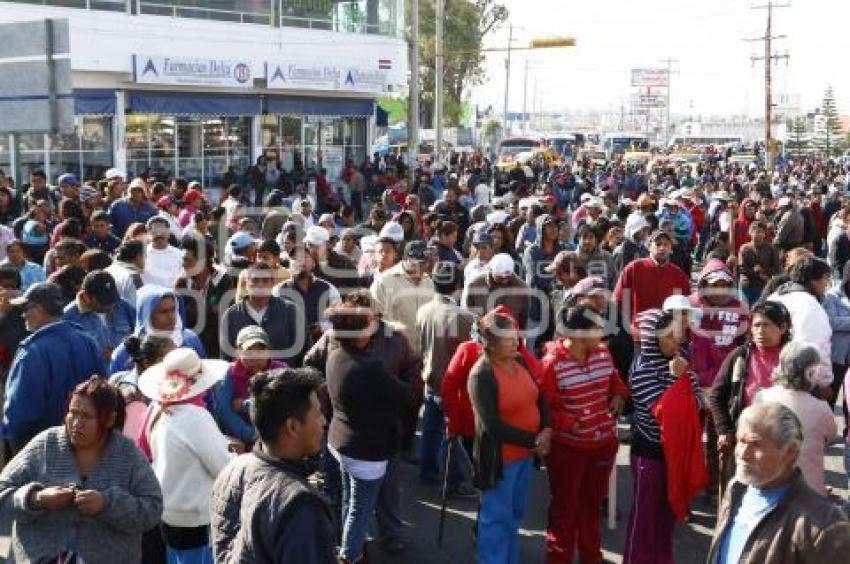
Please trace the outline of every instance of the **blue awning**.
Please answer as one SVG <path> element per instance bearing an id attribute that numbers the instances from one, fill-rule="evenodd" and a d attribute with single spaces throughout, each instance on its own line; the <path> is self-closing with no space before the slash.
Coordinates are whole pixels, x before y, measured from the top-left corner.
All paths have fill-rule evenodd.
<path id="1" fill-rule="evenodd" d="M 372 117 L 374 110 L 375 101 L 371 99 L 319 98 L 275 97 L 267 97 L 267 111 L 271 114 L 298 116 L 308 115 L 313 116 L 344 117 Z"/>
<path id="2" fill-rule="evenodd" d="M 75 115 L 114 116 L 116 107 L 115 91 L 110 89 L 73 89 L 74 105 L 74 111 Z"/>
<path id="3" fill-rule="evenodd" d="M 261 115 L 261 100 L 259 96 L 253 95 L 243 95 L 151 92 L 132 91 L 128 93 L 127 102 L 127 110 L 134 113 L 151 114 L 159 114 L 179 116 L 248 116 Z"/>
<path id="4" fill-rule="evenodd" d="M 376 117 L 376 126 L 381 127 L 388 127 L 388 123 L 389 113 L 385 110 L 379 106 L 377 106 Z"/>

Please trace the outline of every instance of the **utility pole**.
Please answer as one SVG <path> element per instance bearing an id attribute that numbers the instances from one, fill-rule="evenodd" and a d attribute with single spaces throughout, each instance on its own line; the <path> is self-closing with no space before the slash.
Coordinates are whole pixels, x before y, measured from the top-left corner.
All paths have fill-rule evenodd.
<path id="1" fill-rule="evenodd" d="M 767 20 L 765 36 L 750 41 L 764 41 L 764 56 L 751 56 L 753 64 L 757 61 L 764 61 L 765 71 L 765 151 L 766 169 L 772 170 L 774 163 L 774 150 L 772 138 L 772 63 L 784 58 L 787 64 L 789 57 L 788 53 L 776 54 L 772 51 L 772 39 L 785 39 L 784 35 L 772 36 L 772 16 L 774 8 L 785 8 L 790 7 L 790 3 L 780 4 L 770 0 L 767 4 L 752 6 L 752 9 L 767 9 Z"/>
<path id="2" fill-rule="evenodd" d="M 528 57 L 525 61 L 524 80 L 524 85 L 523 108 L 523 132 L 527 131 L 529 122 L 529 118 L 527 112 L 527 94 L 529 64 Z"/>
<path id="3" fill-rule="evenodd" d="M 505 63 L 506 67 L 505 81 L 504 104 L 503 136 L 507 136 L 508 130 L 508 109 L 509 97 L 510 79 L 511 55 L 513 36 L 513 24 L 509 24 L 509 34 L 506 59 Z"/>
<path id="4" fill-rule="evenodd" d="M 445 0 L 436 0 L 435 35 L 436 50 L 435 57 L 435 109 L 434 114 L 435 126 L 435 138 L 436 144 L 435 153 L 437 166 L 442 163 L 443 149 L 443 127 L 444 65 L 444 43 L 443 39 L 444 25 L 444 12 Z"/>
<path id="5" fill-rule="evenodd" d="M 409 103 L 407 140 L 409 165 L 408 170 L 408 178 L 409 186 L 413 185 L 415 170 L 414 162 L 418 151 L 420 102 L 419 97 L 419 48 L 418 41 L 419 25 L 418 0 L 411 0 L 409 49 L 410 53 Z"/>
<path id="6" fill-rule="evenodd" d="M 667 63 L 667 81 L 665 127 L 664 138 L 665 146 L 669 144 L 671 133 L 670 107 L 671 105 L 671 90 L 673 69 L 672 64 L 681 62 L 668 56 L 668 58 L 660 62 Z"/>

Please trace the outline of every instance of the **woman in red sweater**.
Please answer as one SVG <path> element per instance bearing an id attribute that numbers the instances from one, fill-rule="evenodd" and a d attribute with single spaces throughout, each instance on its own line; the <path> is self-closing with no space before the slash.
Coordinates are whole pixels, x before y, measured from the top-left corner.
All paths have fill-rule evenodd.
<path id="1" fill-rule="evenodd" d="M 561 310 L 558 321 L 558 331 L 565 338 L 548 343 L 541 368 L 541 387 L 548 401 L 553 432 L 547 463 L 551 497 L 546 535 L 548 564 L 573 563 L 576 544 L 581 562 L 602 562 L 602 557 L 598 515 L 600 505 L 606 495 L 610 472 L 615 461 L 618 448 L 616 422 L 629 394 L 614 365 L 607 347 L 602 344 L 604 321 L 595 310 L 586 305 Z"/>

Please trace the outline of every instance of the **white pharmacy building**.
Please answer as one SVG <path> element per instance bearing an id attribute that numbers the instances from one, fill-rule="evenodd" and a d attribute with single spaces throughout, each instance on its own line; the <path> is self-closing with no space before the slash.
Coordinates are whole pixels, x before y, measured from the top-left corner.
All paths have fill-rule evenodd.
<path id="1" fill-rule="evenodd" d="M 374 125 L 385 125 L 386 115 L 376 106 L 376 99 L 407 88 L 407 48 L 404 39 L 404 0 L 0 0 L 0 24 L 56 18 L 68 20 L 75 131 L 56 135 L 24 133 L 0 134 L 0 167 L 19 184 L 28 182 L 30 172 L 42 169 L 53 183 L 58 175 L 69 171 L 86 179 L 99 177 L 107 168 L 118 167 L 132 176 L 144 172 L 196 180 L 211 188 L 219 187 L 228 170 L 240 177 L 260 155 L 279 161 L 287 171 L 299 163 L 306 168 L 326 168 L 330 179 L 337 178 L 346 158 L 362 162 L 369 152 Z"/>

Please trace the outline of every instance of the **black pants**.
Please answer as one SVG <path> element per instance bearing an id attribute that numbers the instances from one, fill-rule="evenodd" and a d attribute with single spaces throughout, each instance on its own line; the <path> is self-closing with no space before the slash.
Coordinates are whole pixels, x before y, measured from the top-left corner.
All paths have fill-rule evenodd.
<path id="1" fill-rule="evenodd" d="M 848 369 L 848 365 L 845 365 L 833 363 L 833 381 L 831 385 L 833 393 L 833 399 L 829 402 L 830 408 L 834 410 L 835 404 L 837 400 L 839 392 L 844 381 Z M 847 401 L 842 402 L 842 410 L 845 420 L 845 427 L 843 433 L 846 438 L 848 426 L 850 419 L 848 416 Z M 849 392 L 845 386 L 845 388 L 845 395 Z"/>

